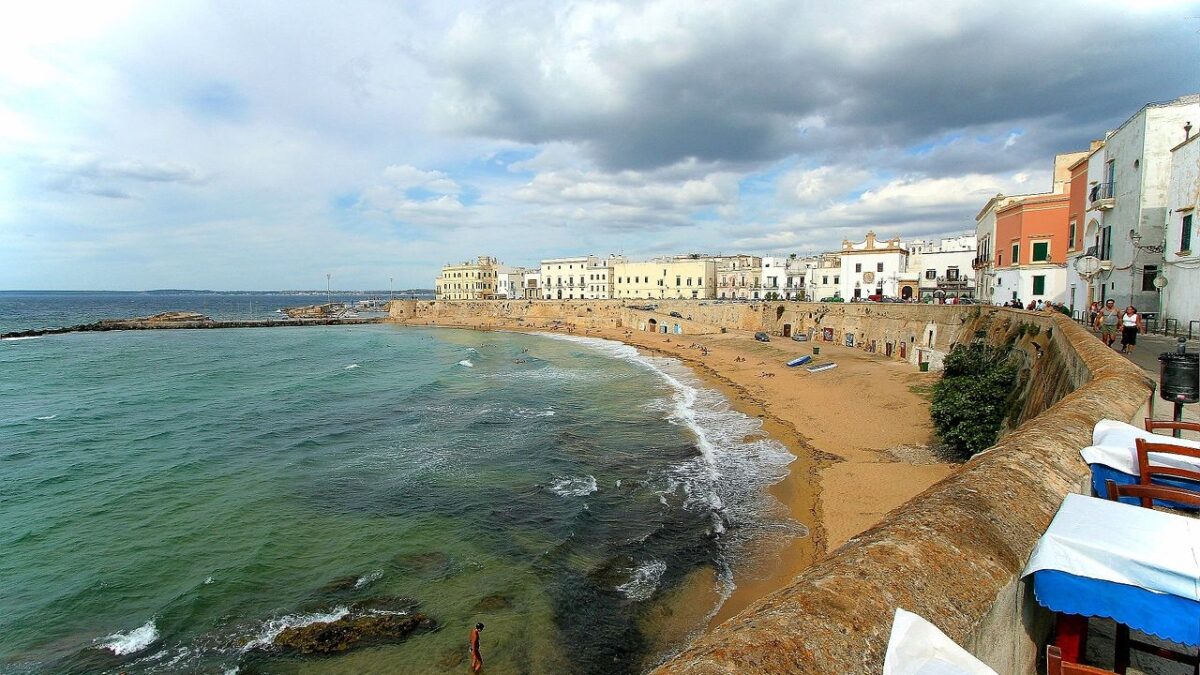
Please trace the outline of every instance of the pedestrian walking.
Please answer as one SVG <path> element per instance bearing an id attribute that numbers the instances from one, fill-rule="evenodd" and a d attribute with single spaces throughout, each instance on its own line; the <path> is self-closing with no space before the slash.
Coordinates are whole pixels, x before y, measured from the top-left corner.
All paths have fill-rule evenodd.
<path id="1" fill-rule="evenodd" d="M 1121 352 L 1125 354 L 1131 354 L 1135 346 L 1138 333 L 1144 331 L 1144 320 L 1133 305 L 1126 307 L 1125 313 L 1121 316 L 1122 334 L 1122 345 Z"/>
<path id="2" fill-rule="evenodd" d="M 1110 298 L 1097 316 L 1095 324 L 1096 329 L 1100 331 L 1101 338 L 1108 347 L 1112 347 L 1116 340 L 1118 327 L 1121 322 L 1120 313 L 1115 307 L 1115 301 Z"/>

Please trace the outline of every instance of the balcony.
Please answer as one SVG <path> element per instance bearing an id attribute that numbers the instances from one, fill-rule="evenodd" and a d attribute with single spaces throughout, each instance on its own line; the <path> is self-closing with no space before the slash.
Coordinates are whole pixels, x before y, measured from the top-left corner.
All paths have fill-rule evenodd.
<path id="1" fill-rule="evenodd" d="M 978 257 L 972 260 L 972 270 L 979 270 L 987 268 L 990 265 L 991 261 L 990 257 Z"/>
<path id="2" fill-rule="evenodd" d="M 1088 210 L 1097 210 L 1104 211 L 1111 210 L 1115 205 L 1115 183 L 1109 182 L 1107 183 L 1100 183 L 1092 186 L 1089 193 L 1089 205 Z"/>

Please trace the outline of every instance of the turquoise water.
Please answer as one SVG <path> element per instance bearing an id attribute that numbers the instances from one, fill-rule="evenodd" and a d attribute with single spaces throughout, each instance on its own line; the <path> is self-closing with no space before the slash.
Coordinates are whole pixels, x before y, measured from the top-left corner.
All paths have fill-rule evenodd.
<path id="1" fill-rule="evenodd" d="M 0 671 L 21 673 L 98 672 L 379 672 L 438 673 L 463 669 L 467 629 L 484 620 L 487 673 L 636 673 L 679 646 L 686 634 L 659 634 L 653 620 L 660 602 L 706 569 L 724 594 L 745 544 L 788 529 L 765 487 L 783 475 L 791 455 L 672 361 L 644 357 L 618 343 L 515 334 L 373 326 L 79 334 L 0 341 Z M 409 597 L 440 625 L 435 631 L 333 657 L 291 657 L 269 649 L 270 639 L 283 628 L 365 611 L 359 602 L 397 602 Z M 716 607 L 693 607 L 695 627 Z"/>

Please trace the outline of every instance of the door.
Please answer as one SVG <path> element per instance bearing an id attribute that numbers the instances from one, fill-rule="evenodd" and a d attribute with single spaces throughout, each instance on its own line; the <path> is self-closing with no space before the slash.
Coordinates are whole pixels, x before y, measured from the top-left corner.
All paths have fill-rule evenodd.
<path id="1" fill-rule="evenodd" d="M 784 324 L 783 328 L 783 332 L 782 334 L 784 338 L 791 337 L 792 332 L 792 328 L 791 324 Z"/>

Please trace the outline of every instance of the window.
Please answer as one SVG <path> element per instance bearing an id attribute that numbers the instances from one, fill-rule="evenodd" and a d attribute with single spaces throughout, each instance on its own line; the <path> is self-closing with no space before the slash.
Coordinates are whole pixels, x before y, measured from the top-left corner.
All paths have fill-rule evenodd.
<path id="1" fill-rule="evenodd" d="M 1002 253 L 997 253 L 997 267 L 1002 267 L 1003 263 L 1002 259 L 1003 259 Z"/>
<path id="2" fill-rule="evenodd" d="M 877 264 L 877 272 L 883 272 L 884 270 L 884 263 L 880 262 L 878 263 Z"/>
<path id="3" fill-rule="evenodd" d="M 840 277 L 835 275 L 833 284 L 839 284 L 840 282 Z"/>
<path id="4" fill-rule="evenodd" d="M 926 269 L 925 272 L 925 280 L 935 280 L 937 275 L 935 269 Z"/>
<path id="5" fill-rule="evenodd" d="M 1011 259 L 1013 265 L 1019 264 L 1019 253 L 1020 247 L 1019 243 L 1012 243 L 1012 255 Z"/>
<path id="6" fill-rule="evenodd" d="M 1032 243 L 1032 262 L 1045 262 L 1049 261 L 1049 255 L 1050 243 L 1047 241 L 1040 241 Z"/>
<path id="7" fill-rule="evenodd" d="M 946 272 L 946 276 L 947 280 L 952 281 L 959 281 L 959 271 L 957 267 L 949 267 Z"/>
<path id="8" fill-rule="evenodd" d="M 858 273 L 862 271 L 862 264 L 860 263 L 855 265 L 855 272 Z"/>
<path id="9" fill-rule="evenodd" d="M 1180 251 L 1191 251 L 1192 228 L 1193 214 L 1189 214 L 1182 217 L 1182 223 L 1180 245 Z"/>
<path id="10" fill-rule="evenodd" d="M 824 285 L 828 285 L 829 281 L 829 277 L 827 276 L 823 276 L 822 279 L 822 284 Z"/>
<path id="11" fill-rule="evenodd" d="M 853 293 L 853 297 L 856 298 L 861 298 L 861 289 L 859 288 L 855 288 Z"/>
<path id="12" fill-rule="evenodd" d="M 1158 273 L 1158 265 L 1146 265 L 1143 269 L 1141 290 L 1153 292 L 1157 290 L 1153 282 Z"/>
<path id="13" fill-rule="evenodd" d="M 1074 250 L 1077 232 L 1077 225 L 1075 221 L 1071 221 L 1069 225 L 1068 250 Z"/>
<path id="14" fill-rule="evenodd" d="M 1039 296 L 1044 295 L 1045 291 L 1045 275 L 1035 275 L 1033 278 L 1033 296 Z"/>

